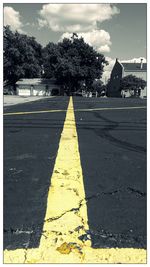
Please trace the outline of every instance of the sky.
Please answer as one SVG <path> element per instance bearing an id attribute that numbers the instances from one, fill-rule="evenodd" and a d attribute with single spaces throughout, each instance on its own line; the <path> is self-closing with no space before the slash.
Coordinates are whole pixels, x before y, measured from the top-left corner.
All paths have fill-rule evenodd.
<path id="1" fill-rule="evenodd" d="M 92 4 L 85 3 L 67 4 L 21 3 L 7 3 L 2 6 L 4 6 L 4 25 L 9 25 L 13 31 L 17 30 L 18 32 L 27 34 L 36 38 L 36 40 L 44 46 L 50 42 L 54 42 L 56 43 L 66 37 L 70 38 L 73 32 L 77 33 L 79 37 L 82 36 L 86 42 L 93 46 L 98 51 L 104 55 L 110 64 L 105 68 L 104 79 L 107 79 L 113 66 L 116 58 L 122 61 L 134 61 L 139 62 L 142 57 L 146 62 L 147 40 L 147 7 L 146 3 L 122 3 L 110 4 L 106 3 L 104 4 L 100 3 Z"/>

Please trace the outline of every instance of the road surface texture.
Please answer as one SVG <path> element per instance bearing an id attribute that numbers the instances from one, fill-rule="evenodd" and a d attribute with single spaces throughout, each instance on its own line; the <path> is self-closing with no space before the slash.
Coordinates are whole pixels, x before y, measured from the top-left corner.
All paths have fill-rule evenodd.
<path id="1" fill-rule="evenodd" d="M 4 106 L 9 106 L 19 104 L 28 103 L 26 102 L 31 102 L 43 99 L 44 98 L 46 99 L 53 98 L 53 96 L 26 96 L 10 95 L 4 95 L 3 98 L 3 102 Z"/>
<path id="2" fill-rule="evenodd" d="M 146 262 L 146 100 L 136 99 L 109 99 L 73 97 L 56 97 L 4 108 L 4 263 L 11 263 L 142 263 Z"/>

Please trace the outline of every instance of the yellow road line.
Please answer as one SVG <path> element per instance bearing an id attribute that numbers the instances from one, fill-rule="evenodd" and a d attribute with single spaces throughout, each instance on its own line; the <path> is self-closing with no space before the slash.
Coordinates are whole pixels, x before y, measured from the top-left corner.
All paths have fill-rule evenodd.
<path id="1" fill-rule="evenodd" d="M 48 195 L 47 204 L 47 208 L 44 221 L 43 232 L 40 242 L 39 248 L 35 249 L 18 249 L 13 251 L 5 250 L 4 253 L 4 263 L 146 263 L 146 250 L 142 249 L 125 248 L 119 249 L 111 248 L 113 249 L 95 249 L 91 248 L 91 241 L 89 240 L 83 242 L 78 238 L 87 233 L 88 228 L 89 229 L 83 179 L 78 143 L 72 99 L 71 97 L 61 137 L 57 156 L 51 180 L 51 184 Z M 71 123 L 69 128 L 67 127 L 68 123 Z"/>
<path id="2" fill-rule="evenodd" d="M 33 114 L 48 113 L 60 112 L 64 112 L 67 110 L 40 110 L 38 111 L 21 112 L 11 112 L 2 114 L 5 116 L 14 115 L 24 115 Z"/>
<path id="3" fill-rule="evenodd" d="M 89 109 L 78 109 L 74 111 L 88 111 L 86 112 L 91 111 L 96 111 L 111 110 L 120 110 L 135 109 L 142 109 L 147 107 L 145 106 L 141 106 L 137 107 L 112 107 L 108 108 L 110 107 L 104 108 L 95 108 L 91 109 L 93 108 Z"/>
<path id="4" fill-rule="evenodd" d="M 85 112 L 96 111 L 111 110 L 120 110 L 135 109 L 143 109 L 147 107 L 145 106 L 142 106 L 138 107 L 118 107 L 114 108 L 116 107 L 101 108 L 85 109 L 75 109 L 75 112 L 80 112 L 84 111 Z M 63 110 L 47 110 L 37 111 L 21 112 L 11 112 L 2 114 L 5 116 L 18 115 L 26 115 L 33 114 L 48 113 L 61 112 L 65 112 L 68 110 L 65 110 L 61 109 Z"/>

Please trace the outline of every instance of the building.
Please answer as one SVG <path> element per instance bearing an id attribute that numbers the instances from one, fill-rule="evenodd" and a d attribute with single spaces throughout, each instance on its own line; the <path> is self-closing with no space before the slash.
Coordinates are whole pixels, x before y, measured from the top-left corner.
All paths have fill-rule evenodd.
<path id="1" fill-rule="evenodd" d="M 37 78 L 33 78 L 31 79 L 21 79 L 17 82 L 16 83 L 16 89 L 17 95 L 22 96 L 47 96 L 56 95 L 60 95 L 60 86 L 57 84 L 55 79 L 45 79 Z"/>
<path id="2" fill-rule="evenodd" d="M 146 81 L 147 81 L 147 63 L 143 63 L 143 62 L 142 58 L 140 63 L 133 62 L 135 63 L 118 62 L 120 61 L 117 58 L 111 73 L 110 80 L 107 87 L 107 96 L 114 97 L 123 97 L 123 96 L 127 97 L 131 97 L 131 92 L 129 89 L 123 90 L 120 89 L 120 83 L 122 78 L 129 75 L 133 75 L 137 77 L 141 78 Z M 143 88 L 145 89 L 141 89 L 140 93 L 140 97 L 143 98 L 147 97 L 147 87 Z"/>

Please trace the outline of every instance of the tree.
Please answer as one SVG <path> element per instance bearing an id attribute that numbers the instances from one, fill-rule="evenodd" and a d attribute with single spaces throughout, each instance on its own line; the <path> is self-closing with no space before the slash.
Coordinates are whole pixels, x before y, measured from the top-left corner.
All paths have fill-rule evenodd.
<path id="1" fill-rule="evenodd" d="M 95 80 L 92 85 L 93 91 L 96 92 L 96 90 L 99 96 L 100 96 L 106 93 L 106 87 L 102 81 L 100 80 Z"/>
<path id="2" fill-rule="evenodd" d="M 56 78 L 58 83 L 63 85 L 65 91 L 70 94 L 78 89 L 82 81 L 84 81 L 87 89 L 91 89 L 92 84 L 95 79 L 100 79 L 102 76 L 104 65 L 108 63 L 103 55 L 94 50 L 92 46 L 90 46 L 84 42 L 83 38 L 78 38 L 77 34 L 73 33 L 73 35 L 71 39 L 64 38 L 63 41 L 58 43 L 58 45 L 50 43 L 44 48 L 45 58 L 44 69 L 46 77 L 51 77 L 52 74 Z"/>
<path id="3" fill-rule="evenodd" d="M 9 26 L 5 26 L 7 27 L 4 27 L 4 81 L 7 83 L 15 84 L 20 78 L 27 78 L 40 77 L 41 73 L 42 56 L 42 49 L 41 45 L 37 43 L 34 37 L 29 37 L 26 35 L 18 33 L 17 31 L 14 33 L 11 31 Z"/>
<path id="4" fill-rule="evenodd" d="M 42 53 L 43 63 L 44 72 L 43 75 L 44 78 L 50 78 L 54 77 L 57 64 L 58 64 L 58 59 L 60 58 L 60 54 L 58 50 L 58 45 L 51 42 L 43 49 Z"/>
<path id="5" fill-rule="evenodd" d="M 143 90 L 144 89 L 146 85 L 146 81 L 141 78 L 137 77 L 133 75 L 129 75 L 124 77 L 123 77 L 121 81 L 120 89 L 123 90 L 130 90 L 131 95 L 138 96 L 140 95 L 141 90 Z"/>

